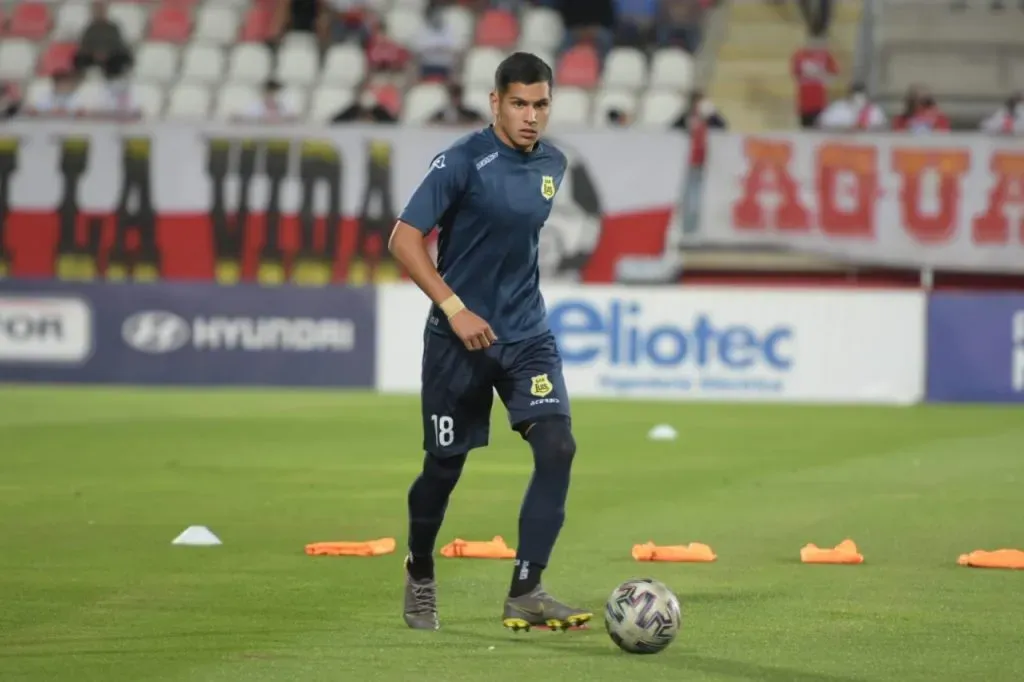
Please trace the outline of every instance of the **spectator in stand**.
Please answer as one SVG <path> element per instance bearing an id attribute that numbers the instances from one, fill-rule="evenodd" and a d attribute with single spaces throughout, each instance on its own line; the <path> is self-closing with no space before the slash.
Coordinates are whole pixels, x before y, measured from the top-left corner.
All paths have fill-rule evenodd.
<path id="1" fill-rule="evenodd" d="M 828 104 L 828 86 L 830 79 L 839 73 L 838 64 L 822 38 L 811 37 L 807 45 L 794 53 L 791 60 L 791 73 L 797 84 L 797 110 L 802 129 L 814 128 L 818 117 Z"/>
<path id="2" fill-rule="evenodd" d="M 616 18 L 613 0 L 561 0 L 559 7 L 565 29 L 565 37 L 559 49 L 559 55 L 579 44 L 588 44 L 594 47 L 602 61 L 614 45 L 614 33 Z"/>
<path id="3" fill-rule="evenodd" d="M 330 26 L 329 16 L 325 9 L 324 0 L 277 0 L 272 25 L 272 33 L 276 40 L 282 40 L 287 33 L 293 32 L 310 34 L 316 36 L 322 46 L 327 42 L 328 30 Z"/>
<path id="4" fill-rule="evenodd" d="M 607 119 L 609 127 L 618 128 L 622 128 L 627 127 L 632 124 L 632 117 L 627 113 L 615 108 L 613 108 L 607 111 Z"/>
<path id="5" fill-rule="evenodd" d="M 998 135 L 1024 135 L 1024 93 L 1017 93 L 1009 98 L 1004 105 L 981 123 L 980 129 L 985 132 Z"/>
<path id="6" fill-rule="evenodd" d="M 250 103 L 243 111 L 238 113 L 234 118 L 241 121 L 268 123 L 274 123 L 291 122 L 297 120 L 299 112 L 283 90 L 281 83 L 273 79 L 268 79 L 265 83 L 261 95 Z"/>
<path id="7" fill-rule="evenodd" d="M 73 117 L 86 113 L 79 90 L 80 80 L 78 75 L 74 72 L 66 70 L 60 70 L 53 73 L 51 77 L 52 88 L 35 91 L 29 101 L 25 103 L 23 110 L 24 115 L 36 117 Z"/>
<path id="8" fill-rule="evenodd" d="M 701 40 L 701 26 L 704 6 L 702 0 L 662 0 L 661 9 L 658 16 L 657 33 L 657 44 L 662 47 L 681 47 L 688 52 L 696 53 L 700 46 Z"/>
<path id="9" fill-rule="evenodd" d="M 893 130 L 906 131 L 911 133 L 948 132 L 951 128 L 949 119 L 939 108 L 930 93 L 924 88 L 920 86 L 913 86 L 908 89 L 903 113 L 896 117 L 893 124 Z"/>
<path id="10" fill-rule="evenodd" d="M 642 48 L 654 42 L 656 17 L 659 11 L 659 0 L 616 0 L 615 6 L 616 18 L 616 41 L 621 44 Z"/>
<path id="11" fill-rule="evenodd" d="M 321 22 L 327 22 L 326 30 L 321 29 L 321 34 L 325 33 L 331 43 L 340 43 L 355 41 L 364 47 L 372 31 L 373 14 L 368 5 L 368 0 L 325 0 L 325 5 L 319 15 Z"/>
<path id="12" fill-rule="evenodd" d="M 833 0 L 798 0 L 799 8 L 803 16 L 810 35 L 817 37 L 823 37 L 827 35 L 832 16 L 833 4 Z"/>
<path id="13" fill-rule="evenodd" d="M 418 65 L 420 79 L 447 81 L 454 73 L 459 57 L 456 39 L 444 22 L 440 8 L 432 5 L 427 11 L 424 27 L 414 41 L 413 49 Z"/>
<path id="14" fill-rule="evenodd" d="M 355 123 L 362 122 L 385 123 L 396 123 L 396 118 L 388 109 L 380 104 L 376 95 L 368 81 L 362 84 L 359 96 L 355 102 L 341 111 L 332 119 L 332 123 Z"/>
<path id="15" fill-rule="evenodd" d="M 818 128 L 829 131 L 860 131 L 884 129 L 887 125 L 887 118 L 883 110 L 868 98 L 864 85 L 860 83 L 855 83 L 850 86 L 848 97 L 832 103 L 821 113 L 817 120 Z"/>
<path id="16" fill-rule="evenodd" d="M 439 110 L 430 117 L 429 123 L 436 125 L 462 126 L 483 123 L 484 120 L 480 112 L 466 105 L 463 98 L 463 87 L 455 81 L 448 83 L 449 104 Z"/>
<path id="17" fill-rule="evenodd" d="M 74 57 L 74 67 L 81 72 L 93 66 L 101 68 L 107 78 L 118 78 L 128 70 L 133 62 L 131 52 L 123 37 L 119 26 L 108 18 L 106 2 L 99 1 L 92 4 L 92 17 L 82 34 L 77 51 Z"/>
<path id="18" fill-rule="evenodd" d="M 404 73 L 410 62 L 410 52 L 400 44 L 388 36 L 385 22 L 379 21 L 372 29 L 366 47 L 367 65 L 370 73 L 399 75 Z"/>
<path id="19" fill-rule="evenodd" d="M 707 152 L 709 131 L 713 129 L 723 130 L 728 128 L 727 122 L 714 105 L 701 90 L 694 90 L 690 96 L 687 109 L 673 125 L 673 128 L 688 131 L 690 138 L 690 157 L 685 179 L 685 186 L 683 194 L 683 234 L 693 234 L 699 229 L 700 211 L 704 178 L 704 168 Z"/>

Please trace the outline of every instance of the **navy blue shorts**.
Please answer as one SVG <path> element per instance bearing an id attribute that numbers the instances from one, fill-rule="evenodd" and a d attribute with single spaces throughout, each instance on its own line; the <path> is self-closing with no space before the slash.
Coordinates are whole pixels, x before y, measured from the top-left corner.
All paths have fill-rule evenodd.
<path id="1" fill-rule="evenodd" d="M 424 335 L 421 399 L 425 451 L 440 456 L 463 454 L 488 444 L 493 397 L 495 390 L 507 409 L 510 425 L 514 430 L 539 418 L 555 415 L 570 416 L 570 405 L 562 370 L 562 361 L 553 335 L 549 333 L 514 343 L 494 345 L 482 351 L 468 351 L 457 337 L 426 331 Z"/>

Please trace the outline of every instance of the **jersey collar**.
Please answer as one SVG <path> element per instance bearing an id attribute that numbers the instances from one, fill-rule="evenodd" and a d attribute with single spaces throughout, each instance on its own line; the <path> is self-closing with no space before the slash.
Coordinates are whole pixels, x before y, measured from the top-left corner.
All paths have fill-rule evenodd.
<path id="1" fill-rule="evenodd" d="M 499 152 L 503 155 L 523 161 L 529 160 L 537 157 L 542 148 L 542 142 L 539 138 L 532 152 L 525 152 L 514 148 L 506 143 L 497 135 L 493 123 L 487 126 L 487 133 L 492 139 L 496 145 Z"/>

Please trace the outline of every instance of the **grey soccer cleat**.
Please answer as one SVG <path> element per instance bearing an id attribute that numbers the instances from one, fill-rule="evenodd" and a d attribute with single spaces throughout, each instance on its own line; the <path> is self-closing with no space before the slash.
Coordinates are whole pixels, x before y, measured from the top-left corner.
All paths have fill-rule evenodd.
<path id="1" fill-rule="evenodd" d="M 406 560 L 403 616 L 407 625 L 412 629 L 438 630 L 440 626 L 438 617 L 436 596 L 437 592 L 436 580 L 432 579 L 416 580 L 409 574 Z"/>
<path id="2" fill-rule="evenodd" d="M 558 601 L 545 592 L 542 587 L 538 586 L 528 593 L 517 597 L 506 598 L 503 615 L 503 625 L 514 631 L 529 630 L 533 627 L 562 631 L 583 626 L 593 617 L 592 612 L 568 606 Z"/>

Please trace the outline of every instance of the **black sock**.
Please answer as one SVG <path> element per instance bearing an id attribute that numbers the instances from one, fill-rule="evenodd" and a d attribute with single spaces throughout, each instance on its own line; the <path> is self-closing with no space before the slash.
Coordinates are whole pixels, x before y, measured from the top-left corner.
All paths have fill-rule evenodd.
<path id="1" fill-rule="evenodd" d="M 528 593 L 540 584 L 541 576 L 544 566 L 524 560 L 515 560 L 513 576 L 509 592 L 509 597 L 517 597 Z"/>
<path id="2" fill-rule="evenodd" d="M 408 494 L 409 532 L 408 546 L 411 559 L 409 567 L 410 575 L 415 579 L 434 578 L 433 554 L 437 536 L 443 521 L 449 498 L 457 483 L 466 459 L 466 454 L 447 457 L 437 457 L 428 453 L 425 457 L 422 472 L 412 485 Z"/>
<path id="3" fill-rule="evenodd" d="M 569 486 L 572 461 L 575 453 L 575 444 L 567 421 L 552 420 L 537 423 L 528 432 L 526 437 L 534 453 L 535 468 L 521 507 L 516 567 L 513 576 L 513 590 L 527 592 L 539 583 L 541 570 L 548 565 L 551 553 L 565 519 L 565 507 Z"/>

